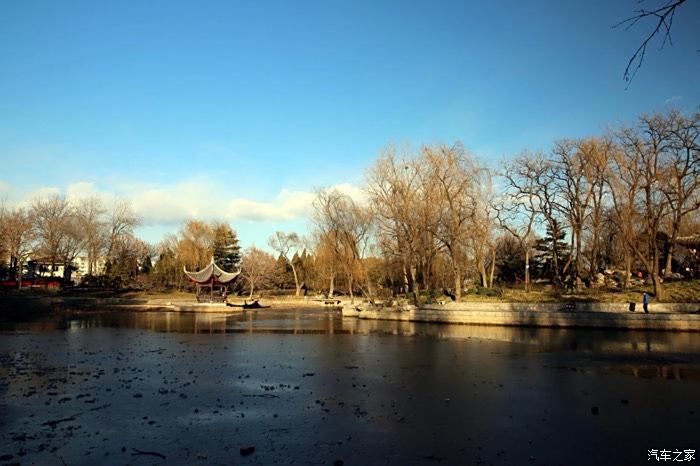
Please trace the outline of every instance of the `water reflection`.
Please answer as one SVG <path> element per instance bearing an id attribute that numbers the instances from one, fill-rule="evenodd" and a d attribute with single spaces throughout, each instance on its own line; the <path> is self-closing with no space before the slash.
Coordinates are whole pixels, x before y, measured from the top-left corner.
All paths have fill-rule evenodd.
<path id="1" fill-rule="evenodd" d="M 339 311 L 330 309 L 270 309 L 264 310 L 227 313 L 128 312 L 120 311 L 89 312 L 81 311 L 70 311 L 58 313 L 29 322 L 0 324 L 0 330 L 48 331 L 65 329 L 72 330 L 96 328 L 135 328 L 167 333 L 220 334 L 254 333 L 331 335 L 336 334 L 389 335 L 443 339 L 473 339 L 506 342 L 526 346 L 538 351 L 570 351 L 582 353 L 592 352 L 648 354 L 653 353 L 675 353 L 700 354 L 700 339 L 694 333 L 680 332 L 655 332 L 571 329 L 553 329 L 497 326 L 453 325 L 390 321 L 363 320 L 354 318 L 343 318 Z"/>

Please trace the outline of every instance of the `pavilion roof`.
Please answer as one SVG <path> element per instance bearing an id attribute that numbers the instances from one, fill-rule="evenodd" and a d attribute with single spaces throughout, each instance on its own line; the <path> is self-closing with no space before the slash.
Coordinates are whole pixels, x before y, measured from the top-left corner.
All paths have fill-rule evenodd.
<path id="1" fill-rule="evenodd" d="M 200 284 L 209 283 L 211 279 L 221 284 L 227 284 L 233 281 L 240 273 L 240 271 L 231 273 L 223 270 L 216 265 L 213 258 L 207 266 L 200 270 L 195 272 L 190 272 L 184 266 L 183 269 L 188 278 L 193 281 Z"/>
<path id="2" fill-rule="evenodd" d="M 695 234 L 697 235 L 692 235 L 688 236 L 680 237 L 676 239 L 676 243 L 687 247 L 693 249 L 700 249 L 700 234 Z"/>

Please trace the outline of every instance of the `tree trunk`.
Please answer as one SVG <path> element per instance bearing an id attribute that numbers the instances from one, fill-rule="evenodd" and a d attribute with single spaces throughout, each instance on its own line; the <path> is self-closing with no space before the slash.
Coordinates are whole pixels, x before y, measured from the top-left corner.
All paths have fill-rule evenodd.
<path id="1" fill-rule="evenodd" d="M 331 275 L 330 279 L 329 280 L 329 290 L 328 297 L 331 298 L 333 297 L 334 293 L 334 275 Z"/>
<path id="2" fill-rule="evenodd" d="M 460 301 L 462 293 L 462 282 L 461 271 L 459 267 L 460 266 L 455 265 L 453 268 L 454 277 L 455 281 L 455 301 Z"/>
<path id="3" fill-rule="evenodd" d="M 408 294 L 409 292 L 409 280 L 405 264 L 403 267 L 403 275 L 404 287 L 403 285 L 404 294 Z"/>
<path id="4" fill-rule="evenodd" d="M 491 253 L 491 259 L 492 257 L 490 271 L 489 284 L 489 288 L 493 288 L 494 272 L 495 274 L 496 257 L 495 250 L 492 250 Z"/>
<path id="5" fill-rule="evenodd" d="M 631 276 L 632 258 L 628 251 L 626 251 L 625 254 L 625 279 L 624 288 L 629 288 L 631 285 Z"/>
<path id="6" fill-rule="evenodd" d="M 21 261 L 17 260 L 16 264 L 15 275 L 18 285 L 18 290 L 22 290 L 22 266 Z"/>
<path id="7" fill-rule="evenodd" d="M 658 302 L 663 302 L 665 298 L 665 294 L 663 288 L 661 278 L 657 273 L 652 273 L 652 278 L 654 290 L 655 297 Z"/>
<path id="8" fill-rule="evenodd" d="M 552 228 L 552 234 L 553 238 L 552 245 L 552 266 L 554 274 L 553 280 L 556 287 L 560 287 L 561 281 L 559 266 L 558 240 L 559 232 L 559 228 Z"/>
<path id="9" fill-rule="evenodd" d="M 410 268 L 410 272 L 412 285 L 413 289 L 414 301 L 415 305 L 417 306 L 419 302 L 418 300 L 419 292 L 419 286 L 417 278 L 417 273 L 416 266 L 411 264 Z"/>
<path id="10" fill-rule="evenodd" d="M 529 250 L 526 249 L 525 254 L 525 288 L 526 292 L 530 292 L 530 275 L 529 268 L 530 270 L 529 259 Z"/>
<path id="11" fill-rule="evenodd" d="M 644 256 L 639 250 L 635 249 L 636 256 L 641 260 L 643 264 L 650 273 L 653 285 L 653 289 L 655 297 L 659 302 L 663 301 L 665 297 L 661 278 L 659 274 L 659 261 L 658 248 L 652 245 L 652 253 L 651 262 L 646 258 Z"/>
<path id="12" fill-rule="evenodd" d="M 672 261 L 675 248 L 673 242 L 671 242 L 669 246 L 668 253 L 666 260 L 666 264 L 664 268 L 664 277 L 669 277 L 672 273 Z"/>
<path id="13" fill-rule="evenodd" d="M 291 261 L 288 263 L 290 263 L 293 273 L 293 275 L 295 283 L 295 290 L 296 288 L 295 296 L 300 296 L 301 287 L 298 279 L 298 275 L 295 267 Z"/>
<path id="14" fill-rule="evenodd" d="M 579 229 L 576 236 L 576 244 L 575 267 L 575 277 L 576 291 L 579 292 L 581 291 L 582 285 L 580 270 L 580 262 L 581 240 L 581 233 Z"/>
<path id="15" fill-rule="evenodd" d="M 373 292 L 371 284 L 371 281 L 368 273 L 366 273 L 367 279 L 366 277 L 367 294 L 369 299 L 373 299 Z"/>
<path id="16" fill-rule="evenodd" d="M 254 291 L 254 287 L 252 283 L 251 282 L 250 289 L 249 299 L 252 299 L 253 297 Z"/>
<path id="17" fill-rule="evenodd" d="M 348 274 L 348 285 L 351 304 L 354 304 L 353 282 L 353 278 L 352 274 Z"/>
<path id="18" fill-rule="evenodd" d="M 594 236 L 592 241 L 591 256 L 589 272 L 589 279 L 592 281 L 597 270 L 598 252 L 598 238 Z"/>

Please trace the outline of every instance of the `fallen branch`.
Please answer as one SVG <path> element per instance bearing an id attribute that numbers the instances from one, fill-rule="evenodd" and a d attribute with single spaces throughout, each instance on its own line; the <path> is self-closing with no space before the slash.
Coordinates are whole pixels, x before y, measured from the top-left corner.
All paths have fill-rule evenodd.
<path id="1" fill-rule="evenodd" d="M 132 456 L 143 455 L 154 456 L 158 457 L 162 459 L 166 459 L 166 456 L 160 453 L 151 451 L 146 451 L 131 447 L 134 452 L 133 454 L 132 452 Z"/>
<path id="2" fill-rule="evenodd" d="M 42 425 L 47 426 L 54 428 L 60 423 L 74 421 L 76 417 L 72 416 L 71 417 L 54 420 L 44 422 Z"/>
<path id="3" fill-rule="evenodd" d="M 107 404 L 99 406 L 92 408 L 85 412 L 91 412 L 92 412 L 107 408 L 111 406 L 111 404 Z M 82 412 L 80 413 L 75 415 L 75 416 L 86 413 L 84 412 Z"/>

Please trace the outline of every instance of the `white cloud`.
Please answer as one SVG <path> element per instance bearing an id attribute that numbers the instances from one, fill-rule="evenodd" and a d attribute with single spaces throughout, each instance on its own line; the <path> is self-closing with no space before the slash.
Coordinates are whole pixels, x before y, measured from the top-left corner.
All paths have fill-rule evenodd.
<path id="1" fill-rule="evenodd" d="M 272 202 L 264 202 L 252 200 L 244 198 L 234 198 L 229 202 L 227 212 L 230 219 L 243 219 L 255 221 L 285 221 L 307 216 L 310 214 L 314 197 L 314 193 L 303 191 L 295 191 L 282 189 Z"/>
<path id="2" fill-rule="evenodd" d="M 242 220 L 258 223 L 284 223 L 309 218 L 312 212 L 315 194 L 311 191 L 295 190 L 284 188 L 271 198 L 265 199 L 256 199 L 235 195 L 234 190 L 205 176 L 195 176 L 186 180 L 166 185 L 160 185 L 144 182 L 125 183 L 119 186 L 99 187 L 88 181 L 77 181 L 62 189 L 55 187 L 43 187 L 32 192 L 27 201 L 37 197 L 63 193 L 71 200 L 95 197 L 100 198 L 108 209 L 117 197 L 129 200 L 135 211 L 142 219 L 144 227 L 167 226 L 178 225 L 188 218 L 195 218 L 205 220 L 219 219 L 231 222 Z M 342 183 L 330 187 L 339 190 L 360 202 L 364 202 L 364 193 L 360 188 L 349 183 Z M 0 184 L 0 194 L 5 189 L 9 190 L 9 185 Z"/>
<path id="3" fill-rule="evenodd" d="M 93 183 L 84 181 L 73 183 L 66 188 L 66 195 L 68 199 L 73 200 L 88 198 L 93 197 L 103 197 L 105 193 L 100 193 Z"/>
<path id="4" fill-rule="evenodd" d="M 347 195 L 355 201 L 355 202 L 363 204 L 367 202 L 367 197 L 365 191 L 361 188 L 355 185 L 348 183 L 342 183 L 331 186 L 332 189 L 335 189 L 342 193 Z"/>
<path id="5" fill-rule="evenodd" d="M 61 193 L 61 189 L 57 187 L 40 187 L 30 192 L 30 193 L 25 200 L 25 203 L 31 202 L 31 200 L 35 199 L 48 197 L 56 195 Z"/>

